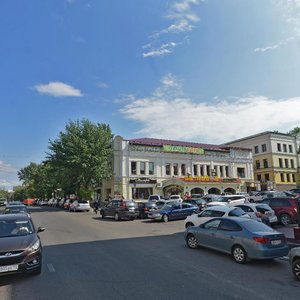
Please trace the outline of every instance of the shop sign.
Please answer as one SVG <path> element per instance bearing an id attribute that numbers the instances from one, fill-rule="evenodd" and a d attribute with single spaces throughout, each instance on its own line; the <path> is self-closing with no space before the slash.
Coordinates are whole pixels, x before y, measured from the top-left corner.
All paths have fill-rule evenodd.
<path id="1" fill-rule="evenodd" d="M 130 179 L 129 183 L 132 184 L 156 184 L 157 182 L 158 181 L 154 179 L 144 178 L 137 178 L 135 179 Z"/>
<path id="2" fill-rule="evenodd" d="M 137 151 L 154 152 L 161 152 L 161 147 L 150 146 L 134 145 L 129 145 L 129 150 L 132 151 Z"/>
<path id="3" fill-rule="evenodd" d="M 240 179 L 238 178 L 221 178 L 217 176 L 197 176 L 195 177 L 188 176 L 183 178 L 183 180 L 186 182 L 215 182 L 232 183 L 240 183 Z"/>
<path id="4" fill-rule="evenodd" d="M 204 149 L 202 148 L 189 147 L 183 146 L 164 145 L 163 145 L 163 152 L 169 152 L 186 153 L 200 154 L 203 155 L 204 153 Z"/>

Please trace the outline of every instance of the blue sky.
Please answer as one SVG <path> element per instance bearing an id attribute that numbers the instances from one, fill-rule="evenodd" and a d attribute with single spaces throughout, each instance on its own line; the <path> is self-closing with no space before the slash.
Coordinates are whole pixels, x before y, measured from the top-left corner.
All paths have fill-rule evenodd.
<path id="1" fill-rule="evenodd" d="M 87 118 L 94 122 L 110 124 L 114 134 L 125 138 L 148 137 L 173 139 L 218 144 L 267 130 L 286 132 L 300 124 L 299 108 L 300 104 L 300 0 L 204 0 L 42 0 L 21 1 L 1 0 L 0 5 L 0 109 L 1 113 L 0 166 L 0 188 L 8 189 L 18 184 L 17 171 L 32 161 L 39 163 L 44 159 L 49 139 L 55 139 L 68 121 Z"/>

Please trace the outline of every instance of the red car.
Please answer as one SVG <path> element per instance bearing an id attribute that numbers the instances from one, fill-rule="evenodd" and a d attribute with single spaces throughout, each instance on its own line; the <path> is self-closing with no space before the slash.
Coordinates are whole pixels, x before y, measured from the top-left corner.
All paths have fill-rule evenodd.
<path id="1" fill-rule="evenodd" d="M 262 203 L 268 204 L 275 212 L 276 215 L 278 219 L 281 224 L 286 225 L 296 222 L 297 222 L 298 218 L 298 207 L 297 200 L 296 198 L 288 197 L 275 197 L 273 198 L 268 198 L 263 200 Z"/>

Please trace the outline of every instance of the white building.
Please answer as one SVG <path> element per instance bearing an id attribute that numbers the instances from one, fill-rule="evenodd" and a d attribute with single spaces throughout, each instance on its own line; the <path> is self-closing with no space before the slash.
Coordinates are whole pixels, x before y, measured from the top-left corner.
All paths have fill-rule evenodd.
<path id="1" fill-rule="evenodd" d="M 243 148 L 213 145 L 158 139 L 146 138 L 126 140 L 119 136 L 116 136 L 113 143 L 114 154 L 113 157 L 113 166 L 114 176 L 111 181 L 103 182 L 98 192 L 102 199 L 107 199 L 110 195 L 112 198 L 124 196 L 129 199 L 147 199 L 149 194 L 158 194 L 164 196 L 172 194 L 206 194 L 211 193 L 220 194 L 226 192 L 234 193 L 248 190 L 253 184 L 253 163 L 251 150 Z"/>

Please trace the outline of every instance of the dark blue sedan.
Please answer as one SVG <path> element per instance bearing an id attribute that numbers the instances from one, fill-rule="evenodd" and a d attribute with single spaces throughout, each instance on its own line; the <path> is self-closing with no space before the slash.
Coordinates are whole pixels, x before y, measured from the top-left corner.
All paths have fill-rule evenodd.
<path id="1" fill-rule="evenodd" d="M 215 218 L 199 226 L 192 226 L 186 229 L 185 238 L 188 248 L 196 249 L 199 245 L 226 253 L 231 254 L 234 260 L 239 263 L 245 263 L 251 259 L 272 259 L 288 255 L 289 249 L 284 234 L 281 233 L 274 230 L 270 227 L 258 221 L 248 218 L 238 218 L 234 217 L 228 218 Z"/>
<path id="2" fill-rule="evenodd" d="M 148 217 L 150 219 L 162 221 L 167 222 L 170 220 L 184 219 L 188 216 L 199 212 L 199 210 L 198 206 L 187 203 L 173 202 L 174 203 L 169 203 L 165 205 L 160 209 L 155 211 L 149 212 Z"/>

